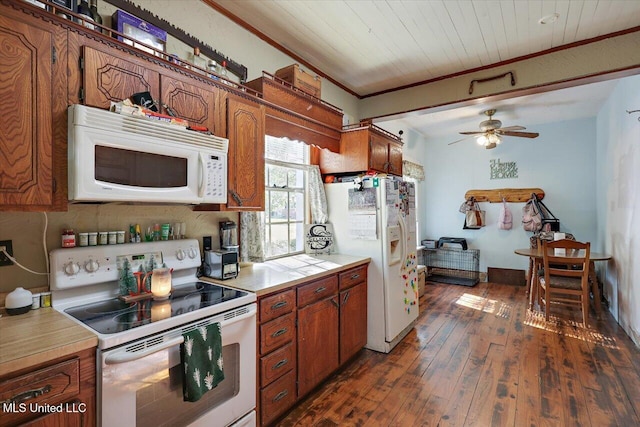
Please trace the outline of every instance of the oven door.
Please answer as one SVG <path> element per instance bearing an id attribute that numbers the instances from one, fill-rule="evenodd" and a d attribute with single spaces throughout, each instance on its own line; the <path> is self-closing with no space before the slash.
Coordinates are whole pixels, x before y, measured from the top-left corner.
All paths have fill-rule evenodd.
<path id="1" fill-rule="evenodd" d="M 99 419 L 103 427 L 120 426 L 177 426 L 181 425 L 228 426 L 254 410 L 256 399 L 256 304 L 252 304 L 192 323 L 100 353 L 98 379 Z M 182 334 L 194 328 L 220 321 L 223 349 L 223 358 L 225 379 L 196 402 L 183 401 L 182 368 L 180 358 L 180 345 L 183 341 Z"/>

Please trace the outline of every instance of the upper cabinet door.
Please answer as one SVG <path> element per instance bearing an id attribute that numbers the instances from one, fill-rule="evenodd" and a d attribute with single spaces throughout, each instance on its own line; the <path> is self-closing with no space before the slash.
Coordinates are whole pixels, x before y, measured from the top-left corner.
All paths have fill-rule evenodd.
<path id="1" fill-rule="evenodd" d="M 398 176 L 402 176 L 403 146 L 397 143 L 391 142 L 389 144 L 389 166 L 388 173 Z"/>
<path id="2" fill-rule="evenodd" d="M 0 133 L 0 205 L 4 210 L 22 206 L 29 210 L 27 206 L 38 205 L 51 205 L 53 201 L 54 184 L 53 173 L 53 110 L 52 97 L 53 85 L 54 53 L 53 33 L 42 21 L 38 21 L 39 27 L 28 25 L 21 21 L 15 20 L 0 13 L 0 105 L 0 113 L 3 123 Z"/>
<path id="3" fill-rule="evenodd" d="M 128 98 L 135 93 L 149 91 L 154 100 L 159 100 L 159 73 L 150 69 L 142 63 L 131 62 L 132 57 L 113 48 L 102 46 L 98 50 L 88 46 L 83 46 L 83 53 L 84 70 L 83 74 L 84 102 L 87 105 L 105 109 L 109 109 L 111 101 L 118 102 Z"/>
<path id="4" fill-rule="evenodd" d="M 265 116 L 264 106 L 237 96 L 229 94 L 227 98 L 227 137 L 229 141 L 228 164 L 228 196 L 226 209 L 240 211 L 263 211 L 265 206 L 264 161 L 264 142 L 265 134 L 264 130 Z"/>
<path id="5" fill-rule="evenodd" d="M 370 148 L 369 169 L 381 172 L 387 172 L 388 168 L 388 150 L 389 144 L 387 140 L 373 133 L 370 133 L 369 138 Z"/>
<path id="6" fill-rule="evenodd" d="M 188 121 L 191 125 L 197 125 L 206 127 L 212 133 L 219 136 L 223 136 L 223 131 L 216 120 L 219 91 L 215 86 L 203 84 L 199 84 L 194 78 L 187 82 L 187 78 L 182 79 L 168 76 L 163 74 L 161 77 L 161 99 L 163 104 L 165 104 L 173 110 L 177 116 Z"/>

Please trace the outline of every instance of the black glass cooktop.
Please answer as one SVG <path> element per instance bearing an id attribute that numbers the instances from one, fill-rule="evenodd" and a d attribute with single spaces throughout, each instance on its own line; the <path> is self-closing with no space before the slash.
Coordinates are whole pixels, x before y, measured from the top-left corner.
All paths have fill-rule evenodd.
<path id="1" fill-rule="evenodd" d="M 152 299 L 143 300 L 131 303 L 127 303 L 119 299 L 112 299 L 66 309 L 65 312 L 98 332 L 102 334 L 111 334 L 127 330 L 203 308 L 215 305 L 247 295 L 247 292 L 232 289 L 204 282 L 194 282 L 173 288 L 169 299 L 156 301 Z"/>

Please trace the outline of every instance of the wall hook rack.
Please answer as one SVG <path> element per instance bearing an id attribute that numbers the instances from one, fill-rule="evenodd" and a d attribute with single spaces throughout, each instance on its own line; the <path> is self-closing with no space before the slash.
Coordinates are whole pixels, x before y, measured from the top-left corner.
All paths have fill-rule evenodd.
<path id="1" fill-rule="evenodd" d="M 627 110 L 625 111 L 629 114 L 636 113 L 640 113 L 640 110 Z M 640 121 L 640 117 L 637 117 L 638 121 Z"/>
<path id="2" fill-rule="evenodd" d="M 539 188 L 504 188 L 500 189 L 480 190 L 470 190 L 465 193 L 465 200 L 469 200 L 470 196 L 474 198 L 476 202 L 500 203 L 504 200 L 510 203 L 523 203 L 531 199 L 532 194 L 536 194 L 538 200 L 542 200 L 544 198 L 545 194 L 543 190 Z"/>

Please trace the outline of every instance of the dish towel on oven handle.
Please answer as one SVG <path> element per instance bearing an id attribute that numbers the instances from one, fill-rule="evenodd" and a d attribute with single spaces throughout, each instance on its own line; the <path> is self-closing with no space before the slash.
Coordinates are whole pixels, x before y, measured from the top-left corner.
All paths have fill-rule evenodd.
<path id="1" fill-rule="evenodd" d="M 183 391 L 184 401 L 196 402 L 208 391 L 214 388 L 224 379 L 221 330 L 220 323 L 214 323 L 183 333 L 184 342 L 181 346 L 181 358 L 183 369 Z"/>

